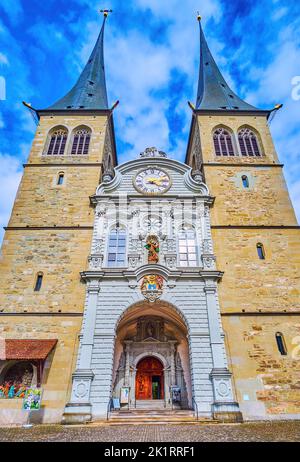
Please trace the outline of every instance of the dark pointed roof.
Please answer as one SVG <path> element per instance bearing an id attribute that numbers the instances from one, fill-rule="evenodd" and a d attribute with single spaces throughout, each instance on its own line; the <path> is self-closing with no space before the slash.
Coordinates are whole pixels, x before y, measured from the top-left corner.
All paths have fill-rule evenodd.
<path id="1" fill-rule="evenodd" d="M 77 82 L 67 95 L 62 98 L 47 109 L 50 110 L 104 110 L 108 109 L 108 102 L 106 84 L 104 62 L 104 52 L 103 48 L 105 23 L 107 16 L 105 15 L 100 33 L 98 39 L 91 55 Z"/>
<path id="2" fill-rule="evenodd" d="M 257 108 L 247 103 L 237 96 L 231 89 L 225 80 L 220 71 L 211 53 L 205 38 L 201 23 L 201 18 L 198 17 L 200 29 L 200 65 L 198 89 L 196 108 L 198 110 L 216 110 L 251 111 L 260 111 Z"/>

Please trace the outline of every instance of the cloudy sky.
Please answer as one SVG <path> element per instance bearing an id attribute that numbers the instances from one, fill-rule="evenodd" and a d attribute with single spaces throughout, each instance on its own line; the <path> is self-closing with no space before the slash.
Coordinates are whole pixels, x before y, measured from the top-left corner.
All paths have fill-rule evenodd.
<path id="1" fill-rule="evenodd" d="M 119 98 L 121 103 L 115 113 L 115 120 L 119 162 L 132 158 L 149 146 L 156 146 L 175 158 L 184 161 L 191 115 L 186 101 L 196 99 L 199 56 L 199 35 L 196 13 L 200 11 L 206 36 L 212 51 L 223 73 L 234 90 L 249 102 L 261 108 L 270 108 L 280 101 L 285 107 L 278 113 L 271 127 L 281 162 L 285 164 L 285 174 L 294 206 L 300 220 L 300 3 L 294 0 L 187 0 L 132 0 L 122 1 L 108 0 L 104 3 L 92 0 L 1 0 L 0 5 L 0 227 L 7 224 L 15 195 L 22 172 L 22 165 L 27 159 L 35 129 L 31 116 L 22 106 L 21 101 L 25 100 L 38 108 L 46 107 L 66 93 L 74 83 L 87 59 L 96 40 L 102 19 L 97 12 L 100 7 L 114 10 L 107 23 L 105 41 L 105 61 L 110 104 Z M 3 83 L 5 79 L 7 99 L 3 100 Z M 0 242 L 3 234 L 1 229 Z"/>

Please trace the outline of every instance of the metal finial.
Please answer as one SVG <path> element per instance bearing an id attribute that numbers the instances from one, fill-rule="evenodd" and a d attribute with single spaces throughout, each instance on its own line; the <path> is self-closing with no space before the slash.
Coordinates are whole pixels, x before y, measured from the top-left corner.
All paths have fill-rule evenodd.
<path id="1" fill-rule="evenodd" d="M 198 10 L 197 15 L 197 20 L 200 21 L 201 21 L 202 18 Z"/>
<path id="2" fill-rule="evenodd" d="M 109 13 L 111 13 L 114 11 L 110 9 L 111 10 L 105 9 L 104 10 L 100 10 L 100 13 L 103 13 L 104 17 L 108 17 Z"/>

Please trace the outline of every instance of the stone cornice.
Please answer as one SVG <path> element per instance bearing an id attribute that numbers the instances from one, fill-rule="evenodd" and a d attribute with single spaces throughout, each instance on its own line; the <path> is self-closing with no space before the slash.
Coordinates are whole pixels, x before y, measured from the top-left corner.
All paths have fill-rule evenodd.
<path id="1" fill-rule="evenodd" d="M 27 225 L 29 226 L 10 226 L 4 227 L 5 232 L 6 231 L 12 230 L 16 231 L 20 230 L 24 231 L 25 230 L 31 231 L 29 230 L 92 230 L 95 228 L 92 226 L 79 226 L 81 225 L 75 226 L 31 226 Z"/>
<path id="2" fill-rule="evenodd" d="M 300 229 L 300 225 L 211 225 L 212 230 L 213 229 Z"/>
<path id="3" fill-rule="evenodd" d="M 25 168 L 32 167 L 53 167 L 55 168 L 60 167 L 58 168 L 67 167 L 102 167 L 102 163 L 96 163 L 98 162 L 90 163 L 62 163 L 64 162 L 58 163 L 52 163 L 48 162 L 50 163 L 31 163 L 23 164 L 24 169 Z"/>
<path id="4" fill-rule="evenodd" d="M 230 163 L 212 162 L 206 162 L 201 164 L 204 167 L 208 167 L 212 166 L 213 167 L 217 166 L 226 167 L 240 167 L 244 168 L 253 167 L 257 168 L 258 167 L 276 167 L 283 168 L 285 164 L 273 164 L 253 163 L 245 163 L 240 162 L 234 163 Z"/>
<path id="5" fill-rule="evenodd" d="M 130 194 L 126 196 L 127 202 L 130 202 L 130 200 L 142 200 L 145 202 L 151 202 L 156 201 L 160 202 L 163 200 L 167 201 L 171 199 L 175 200 L 194 199 L 203 199 L 204 203 L 209 206 L 212 207 L 215 201 L 215 197 L 211 196 L 204 196 L 200 194 L 185 194 L 187 195 L 181 194 L 169 194 L 150 196 L 144 196 L 140 194 Z M 98 202 L 105 200 L 119 201 L 120 196 L 116 194 L 106 194 L 104 195 L 96 195 L 90 196 L 90 201 L 91 205 L 96 206 Z"/>
<path id="6" fill-rule="evenodd" d="M 225 317 L 236 316 L 241 316 L 245 317 L 250 316 L 248 317 L 265 316 L 300 316 L 300 309 L 299 307 L 299 311 L 257 311 L 241 312 L 243 311 L 237 312 L 238 311 L 232 312 L 221 312 L 221 316 Z"/>
<path id="7" fill-rule="evenodd" d="M 224 273 L 216 270 L 204 270 L 198 267 L 193 270 L 185 270 L 181 269 L 177 270 L 171 270 L 161 265 L 158 264 L 154 265 L 144 265 L 134 270 L 122 269 L 121 268 L 115 269 L 111 269 L 111 268 L 93 271 L 91 270 L 81 272 L 80 274 L 83 281 L 89 281 L 95 279 L 101 280 L 102 279 L 123 279 L 125 278 L 129 281 L 135 280 L 138 281 L 143 277 L 150 274 L 156 274 L 161 276 L 167 281 L 171 280 L 186 279 L 193 279 L 217 281 L 221 279 Z"/>
<path id="8" fill-rule="evenodd" d="M 8 312 L 2 311 L 4 312 L 0 312 L 0 317 L 10 317 L 14 316 L 23 317 L 83 317 L 83 313 L 67 312 L 63 312 L 59 313 L 59 312 L 54 313 L 50 312 Z"/>

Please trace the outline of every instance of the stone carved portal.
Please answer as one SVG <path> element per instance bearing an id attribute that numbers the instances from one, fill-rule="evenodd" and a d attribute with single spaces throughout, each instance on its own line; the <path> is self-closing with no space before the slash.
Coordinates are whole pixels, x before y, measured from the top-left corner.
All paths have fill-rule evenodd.
<path id="1" fill-rule="evenodd" d="M 157 358 L 153 357 L 147 357 L 138 362 L 137 366 L 136 381 L 135 389 L 136 391 L 136 399 L 139 400 L 164 399 L 164 378 L 163 365 Z"/>
<path id="2" fill-rule="evenodd" d="M 139 401 L 150 400 L 155 404 L 155 400 L 164 400 L 165 407 L 172 408 L 172 387 L 180 388 L 181 402 L 175 406 L 182 408 L 189 408 L 191 404 L 190 375 L 189 364 L 189 349 L 187 341 L 187 333 L 181 330 L 181 326 L 176 326 L 174 322 L 161 316 L 149 315 L 134 317 L 128 314 L 128 320 L 125 319 L 117 334 L 115 354 L 113 397 L 118 398 L 120 397 L 122 387 L 129 387 L 129 407 L 135 407 Z M 150 308 L 150 302 L 147 308 L 143 307 L 146 313 Z"/>

